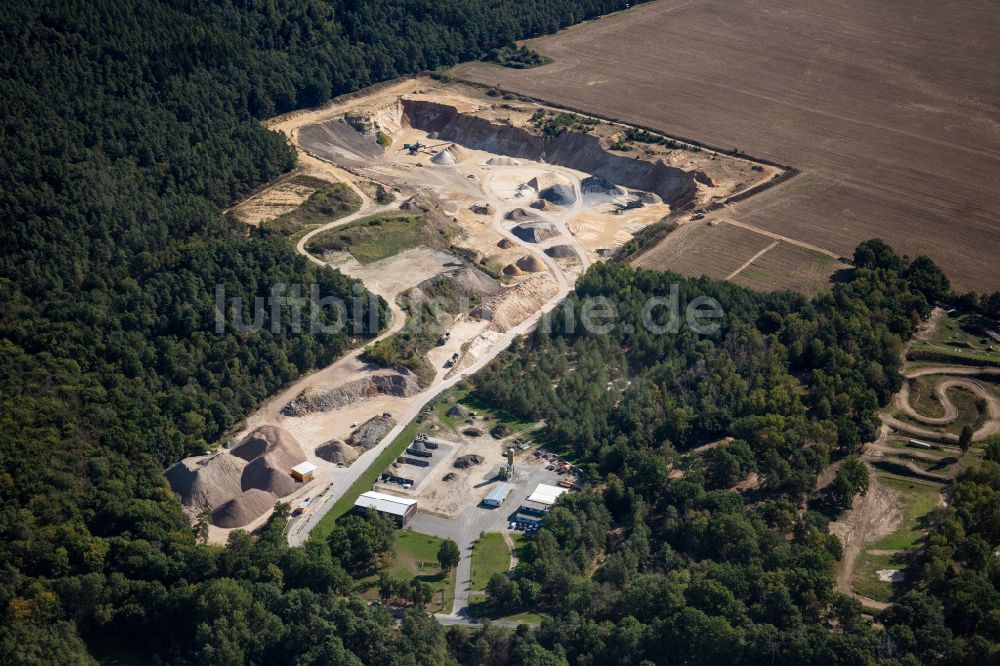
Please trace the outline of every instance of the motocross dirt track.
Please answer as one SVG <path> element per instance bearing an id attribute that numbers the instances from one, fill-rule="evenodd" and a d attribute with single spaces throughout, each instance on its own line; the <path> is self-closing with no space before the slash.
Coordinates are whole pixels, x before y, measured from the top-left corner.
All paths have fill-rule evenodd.
<path id="1" fill-rule="evenodd" d="M 849 256 L 858 241 L 880 236 L 908 255 L 927 254 L 945 268 L 956 288 L 992 291 L 1000 287 L 1000 188 L 1000 39 L 1000 10 L 992 0 L 974 0 L 960 4 L 916 0 L 904 4 L 862 0 L 781 0 L 764 4 L 750 0 L 660 0 L 528 43 L 555 61 L 550 65 L 518 71 L 485 64 L 465 64 L 453 70 L 457 76 L 719 146 L 730 147 L 800 169 L 802 173 L 781 185 L 726 208 L 726 217 Z"/>

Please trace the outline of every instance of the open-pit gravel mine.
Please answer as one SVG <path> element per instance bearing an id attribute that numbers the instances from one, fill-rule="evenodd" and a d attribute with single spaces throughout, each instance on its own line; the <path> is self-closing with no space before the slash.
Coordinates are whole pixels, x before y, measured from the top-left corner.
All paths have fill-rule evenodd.
<path id="1" fill-rule="evenodd" d="M 295 239 L 298 251 L 317 264 L 328 265 L 358 279 L 389 303 L 394 319 L 379 340 L 398 333 L 408 321 L 401 300 L 444 279 L 475 297 L 478 304 L 451 317 L 441 343 L 425 354 L 434 376 L 419 383 L 406 369 L 374 366 L 360 349 L 286 388 L 248 418 L 244 430 L 234 434 L 234 445 L 265 432 L 285 458 L 304 459 L 317 467 L 314 480 L 289 486 L 246 478 L 251 466 L 268 467 L 281 456 L 267 449 L 265 462 L 247 461 L 229 452 L 182 461 L 173 474 L 188 489 L 182 496 L 189 513 L 213 512 L 210 538 L 221 542 L 231 528 L 251 529 L 265 520 L 276 497 L 291 502 L 323 491 L 322 501 L 291 533 L 292 542 L 305 539 L 310 528 L 431 398 L 482 367 L 570 292 L 576 277 L 592 263 L 610 257 L 644 228 L 669 218 L 681 225 L 734 196 L 747 196 L 786 175 L 784 168 L 718 152 L 594 117 L 562 111 L 522 98 L 493 96 L 475 87 L 419 78 L 385 84 L 316 109 L 274 118 L 267 126 L 286 134 L 299 153 L 299 168 L 230 212 L 251 225 L 266 223 L 269 211 L 284 213 L 308 199 L 311 190 L 336 182 L 347 182 L 362 202 L 358 211 L 307 231 Z M 435 222 L 437 232 L 373 258 L 343 247 L 332 230 L 380 215 L 416 212 Z"/>

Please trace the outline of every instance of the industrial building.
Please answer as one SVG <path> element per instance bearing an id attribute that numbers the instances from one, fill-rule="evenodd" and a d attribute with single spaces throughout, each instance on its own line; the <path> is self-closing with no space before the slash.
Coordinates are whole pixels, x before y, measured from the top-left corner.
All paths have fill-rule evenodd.
<path id="1" fill-rule="evenodd" d="M 398 497 L 373 491 L 369 491 L 359 496 L 354 505 L 354 511 L 364 513 L 370 508 L 383 516 L 391 519 L 402 529 L 417 511 L 417 501 Z"/>
<path id="2" fill-rule="evenodd" d="M 551 507 L 562 494 L 568 492 L 568 489 L 539 483 L 534 492 L 527 498 L 527 502 L 534 503 Z"/>
<path id="3" fill-rule="evenodd" d="M 291 476 L 301 482 L 307 482 L 313 480 L 317 466 L 309 462 L 303 462 L 291 468 Z"/>
<path id="4" fill-rule="evenodd" d="M 547 504 L 528 500 L 525 500 L 521 505 L 519 509 L 521 513 L 537 516 L 542 516 L 546 514 L 551 507 L 551 504 Z"/>
<path id="5" fill-rule="evenodd" d="M 512 488 L 511 484 L 507 483 L 500 483 L 487 494 L 483 501 L 486 506 L 493 507 L 497 507 L 501 506 L 511 492 Z"/>

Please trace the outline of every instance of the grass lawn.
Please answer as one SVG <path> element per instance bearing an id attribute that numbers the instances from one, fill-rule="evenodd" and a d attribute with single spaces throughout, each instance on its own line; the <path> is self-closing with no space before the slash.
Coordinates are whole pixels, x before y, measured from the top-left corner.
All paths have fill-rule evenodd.
<path id="1" fill-rule="evenodd" d="M 946 426 L 947 430 L 955 434 L 959 434 L 964 426 L 968 425 L 976 429 L 984 423 L 988 417 L 988 406 L 973 393 L 963 388 L 953 387 L 946 392 L 954 405 L 958 413 L 956 420 Z"/>
<path id="2" fill-rule="evenodd" d="M 879 580 L 877 572 L 883 569 L 896 569 L 905 570 L 906 560 L 900 555 L 873 554 L 864 550 L 858 557 L 851 586 L 856 592 L 881 602 L 891 602 L 897 594 L 901 593 L 905 583 L 895 583 Z"/>
<path id="3" fill-rule="evenodd" d="M 941 485 L 917 480 L 909 481 L 887 476 L 879 475 L 878 482 L 891 489 L 897 496 L 897 504 L 903 512 L 903 518 L 898 530 L 866 546 L 871 549 L 911 549 L 923 534 L 923 529 L 920 524 L 923 517 L 937 506 L 940 497 Z"/>
<path id="4" fill-rule="evenodd" d="M 465 427 L 464 418 L 448 416 L 447 411 L 457 402 L 475 412 L 487 422 L 488 429 L 493 427 L 498 423 L 503 423 L 511 430 L 512 434 L 523 434 L 539 428 L 538 422 L 524 420 L 506 411 L 476 399 L 472 396 L 470 390 L 455 388 L 444 393 L 436 405 L 433 414 L 434 420 L 440 425 L 458 433 Z"/>
<path id="5" fill-rule="evenodd" d="M 983 424 L 988 417 L 986 402 L 981 400 L 972 392 L 960 387 L 952 387 L 946 393 L 957 410 L 957 417 L 954 421 L 939 427 L 946 432 L 958 435 L 966 424 L 975 430 Z M 932 398 L 922 398 L 919 402 L 914 400 L 911 394 L 911 403 L 917 411 L 928 416 L 943 415 L 943 407 Z M 895 416 L 905 422 L 918 426 L 927 427 L 919 421 L 900 412 Z M 936 409 L 926 409 L 929 404 L 936 405 Z"/>
<path id="6" fill-rule="evenodd" d="M 402 454 L 408 444 L 414 440 L 419 426 L 415 420 L 410 422 L 391 444 L 387 446 L 369 467 L 365 470 L 354 484 L 341 497 L 316 525 L 311 532 L 310 538 L 326 539 L 332 530 L 334 524 L 339 517 L 350 511 L 360 494 L 369 491 L 381 473 L 390 465 L 393 460 Z"/>
<path id="7" fill-rule="evenodd" d="M 504 614 L 504 611 L 497 609 L 488 602 L 485 594 L 471 594 L 468 608 L 470 616 L 479 619 L 484 619 L 526 623 L 535 625 L 540 624 L 545 615 L 527 611 L 510 614 Z"/>
<path id="8" fill-rule="evenodd" d="M 328 230 L 313 237 L 306 245 L 307 250 L 314 253 L 320 253 L 330 250 L 341 251 L 346 250 L 363 266 L 397 254 L 402 251 L 422 244 L 421 228 L 424 222 L 420 217 L 398 214 L 387 216 L 375 216 L 362 219 L 344 226 Z"/>
<path id="9" fill-rule="evenodd" d="M 942 378 L 936 375 L 916 377 L 911 383 L 910 396 L 911 406 L 919 413 L 928 417 L 940 417 L 944 415 L 944 408 L 933 393 L 933 386 Z"/>
<path id="10" fill-rule="evenodd" d="M 484 590 L 491 576 L 495 573 L 504 573 L 509 570 L 511 560 L 510 551 L 501 533 L 496 532 L 484 533 L 473 545 L 471 565 L 471 590 Z"/>
<path id="11" fill-rule="evenodd" d="M 454 569 L 446 574 L 442 571 L 437 560 L 437 555 L 442 539 L 405 530 L 397 530 L 393 550 L 393 562 L 389 570 L 394 575 L 409 581 L 415 579 L 428 584 L 434 589 L 434 596 L 431 602 L 424 607 L 428 613 L 450 612 L 454 601 L 456 574 Z M 358 581 L 358 589 L 365 598 L 373 600 L 378 598 L 378 576 L 370 576 Z M 441 593 L 444 589 L 444 610 L 441 604 Z"/>
<path id="12" fill-rule="evenodd" d="M 915 340 L 911 346 L 910 351 L 916 361 L 923 354 L 931 354 L 945 358 L 954 359 L 956 363 L 985 362 L 1000 366 L 1000 344 L 985 336 L 974 315 L 961 315 L 957 317 L 945 315 L 940 319 L 934 336 L 926 342 Z"/>
<path id="13" fill-rule="evenodd" d="M 407 530 L 397 531 L 394 549 L 394 561 L 392 572 L 416 578 L 432 586 L 435 592 L 434 600 L 425 607 L 429 612 L 450 611 L 454 601 L 456 574 L 454 569 L 445 574 L 441 569 L 437 559 L 437 553 L 443 540 L 435 537 L 421 534 Z M 445 600 L 444 609 L 441 608 L 441 590 L 445 590 Z"/>
<path id="14" fill-rule="evenodd" d="M 345 183 L 336 183 L 314 192 L 307 201 L 294 210 L 264 223 L 264 228 L 294 239 L 319 226 L 332 222 L 355 212 L 360 208 L 361 200 L 355 192 Z"/>

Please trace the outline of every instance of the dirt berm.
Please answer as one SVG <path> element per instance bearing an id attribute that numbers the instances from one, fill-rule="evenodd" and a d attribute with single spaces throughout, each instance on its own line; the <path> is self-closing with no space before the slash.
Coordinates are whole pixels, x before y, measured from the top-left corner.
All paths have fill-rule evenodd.
<path id="1" fill-rule="evenodd" d="M 429 132 L 437 132 L 441 139 L 457 142 L 467 147 L 567 167 L 592 174 L 623 186 L 657 193 L 667 203 L 675 207 L 689 202 L 696 194 L 695 174 L 665 164 L 661 161 L 653 162 L 607 152 L 597 137 L 568 131 L 555 136 L 541 135 L 513 125 L 495 123 L 485 118 L 462 113 L 454 106 L 431 101 L 402 98 L 404 118 L 412 127 Z"/>
<path id="2" fill-rule="evenodd" d="M 387 433 L 394 427 L 396 423 L 395 419 L 390 416 L 382 415 L 370 419 L 353 431 L 349 440 L 350 444 L 366 450 L 378 444 Z"/>
<path id="3" fill-rule="evenodd" d="M 324 412 L 343 407 L 362 399 L 384 394 L 393 396 L 408 397 L 420 390 L 416 376 L 406 370 L 375 374 L 335 387 L 312 387 L 305 390 L 283 408 L 281 413 L 286 416 L 303 416 L 315 412 Z"/>

